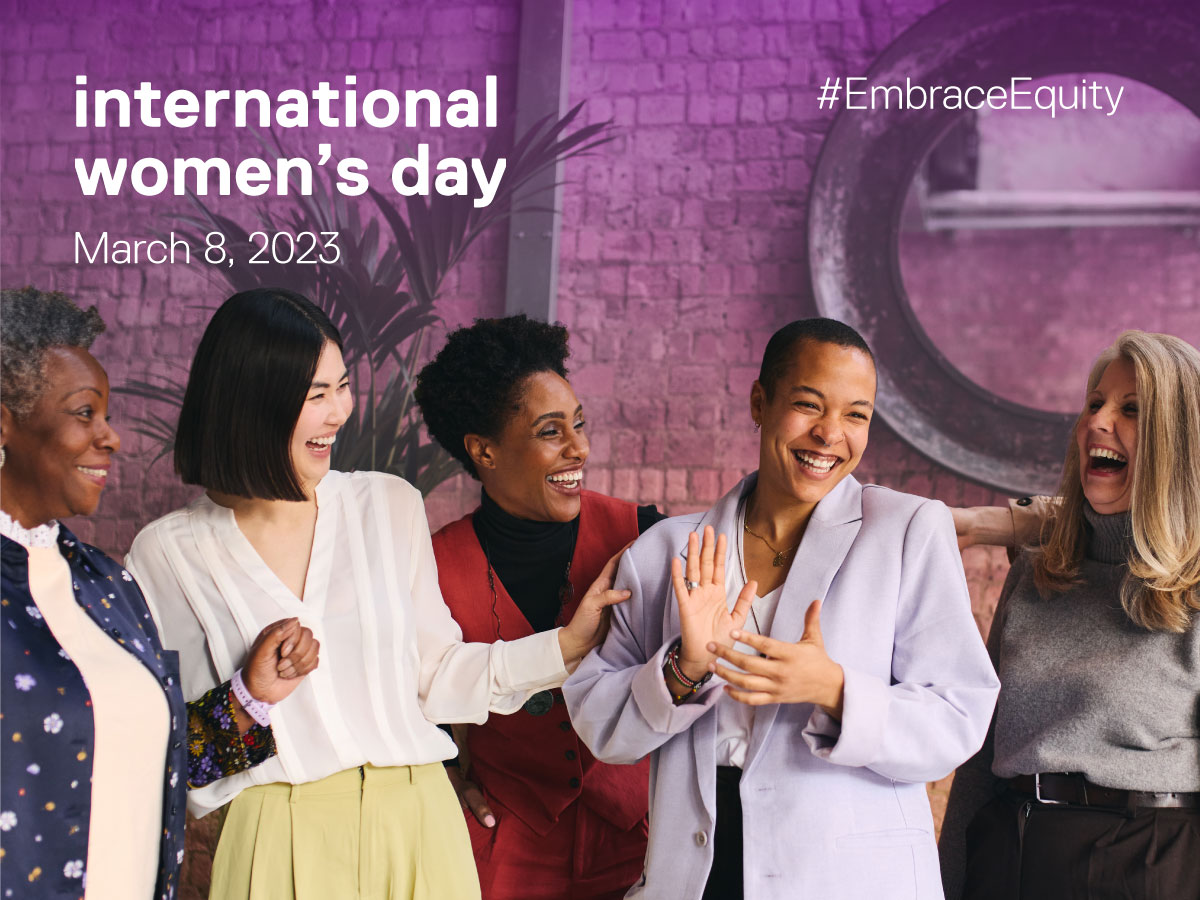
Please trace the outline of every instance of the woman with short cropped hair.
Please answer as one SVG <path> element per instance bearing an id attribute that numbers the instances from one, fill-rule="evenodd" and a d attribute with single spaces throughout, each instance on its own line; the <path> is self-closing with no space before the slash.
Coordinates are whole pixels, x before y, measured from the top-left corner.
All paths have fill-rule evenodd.
<path id="1" fill-rule="evenodd" d="M 707 512 L 669 519 L 648 530 L 622 558 L 616 584 L 634 591 L 630 600 L 615 609 L 609 637 L 573 674 L 563 689 L 575 728 L 598 759 L 618 764 L 651 756 L 650 832 L 645 873 L 627 897 L 663 900 L 942 898 L 926 782 L 944 776 L 981 745 L 999 685 L 976 631 L 950 514 L 941 503 L 854 481 L 874 412 L 876 373 L 870 349 L 853 328 L 829 319 L 806 319 L 786 325 L 769 340 L 747 410 L 760 433 L 759 467 Z"/>

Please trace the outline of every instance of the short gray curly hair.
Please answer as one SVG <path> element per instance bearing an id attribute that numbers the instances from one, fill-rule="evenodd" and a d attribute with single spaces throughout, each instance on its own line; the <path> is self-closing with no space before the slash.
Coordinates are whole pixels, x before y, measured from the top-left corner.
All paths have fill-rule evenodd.
<path id="1" fill-rule="evenodd" d="M 106 329 L 105 324 L 94 306 L 84 311 L 62 292 L 42 292 L 30 286 L 17 290 L 0 290 L 0 400 L 18 420 L 30 414 L 44 390 L 45 374 L 44 370 L 46 349 L 59 346 L 89 349 L 96 337 Z"/>

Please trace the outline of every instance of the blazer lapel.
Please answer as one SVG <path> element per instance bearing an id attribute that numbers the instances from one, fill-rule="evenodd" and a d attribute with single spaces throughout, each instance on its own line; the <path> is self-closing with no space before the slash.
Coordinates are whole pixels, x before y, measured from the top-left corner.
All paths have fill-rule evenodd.
<path id="1" fill-rule="evenodd" d="M 847 476 L 814 510 L 784 585 L 770 630 L 770 637 L 781 641 L 798 642 L 803 634 L 805 616 L 813 600 L 826 598 L 831 584 L 861 527 L 862 511 L 862 486 L 851 476 Z M 755 708 L 745 767 L 748 772 L 753 766 L 759 751 L 765 742 L 779 710 L 778 703 Z"/>

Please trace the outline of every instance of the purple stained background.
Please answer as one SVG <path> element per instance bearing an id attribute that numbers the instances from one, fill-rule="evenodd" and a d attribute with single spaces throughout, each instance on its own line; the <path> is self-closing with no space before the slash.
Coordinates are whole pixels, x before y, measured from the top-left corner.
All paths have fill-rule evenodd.
<path id="1" fill-rule="evenodd" d="M 570 101 L 585 100 L 587 121 L 614 120 L 617 140 L 568 165 L 561 234 L 558 316 L 572 332 L 571 376 L 591 424 L 592 450 L 585 487 L 678 513 L 708 506 L 757 462 L 747 399 L 766 339 L 786 321 L 815 312 L 807 285 L 806 193 L 832 112 L 817 109 L 818 88 L 827 76 L 862 74 L 881 50 L 938 2 L 921 0 L 575 0 L 571 33 Z M 86 74 L 91 87 L 240 88 L 279 90 L 357 75 L 360 94 L 374 87 L 483 90 L 484 75 L 498 75 L 501 123 L 512 118 L 520 5 L 516 0 L 468 3 L 366 0 L 351 3 L 211 0 L 142 3 L 19 1 L 9 4 L 0 38 L 3 66 L 0 262 L 4 287 L 30 283 L 98 305 L 110 328 L 94 348 L 114 384 L 187 366 L 210 307 L 227 295 L 224 283 L 194 267 L 74 265 L 73 232 L 147 238 L 187 204 L 174 196 L 83 197 L 72 169 L 75 156 L 260 156 L 254 136 L 231 128 L 77 129 L 74 124 L 75 75 Z M 1126 236 L 1104 229 L 906 234 L 900 256 L 906 286 L 925 329 L 967 376 L 994 391 L 1052 409 L 1070 408 L 1091 358 L 1124 327 L 1163 328 L 1200 343 L 1200 256 L 1195 228 L 1171 227 Z M 108 551 L 121 555 L 140 526 L 191 498 L 163 462 L 148 471 L 145 441 L 125 427 L 125 443 L 97 516 L 72 526 Z M 1003 498 L 910 449 L 878 419 L 858 477 L 958 505 L 990 504 Z M 390 162 L 428 140 L 432 157 L 474 155 L 484 136 L 447 129 L 422 133 L 314 128 L 283 135 L 291 154 L 314 157 L 320 141 L 370 162 L 373 185 L 384 189 Z M 436 347 L 447 329 L 503 312 L 507 235 L 500 227 L 475 247 L 445 287 L 431 344 Z M 990 145 L 1024 177 L 1039 173 L 1052 186 L 1071 161 L 1047 145 L 1044 122 L 1017 121 Z M 1007 566 L 1000 552 L 969 550 L 965 560 L 978 621 L 985 631 Z M 435 529 L 473 507 L 478 487 L 458 475 L 427 498 Z M 1116 170 L 1145 172 L 1152 158 L 1137 141 L 1113 148 Z M 209 198 L 220 213 L 247 221 L 258 200 Z M 113 412 L 117 427 L 143 410 L 137 400 L 117 396 Z M 1197 175 L 1200 145 L 1181 155 L 1183 172 Z"/>

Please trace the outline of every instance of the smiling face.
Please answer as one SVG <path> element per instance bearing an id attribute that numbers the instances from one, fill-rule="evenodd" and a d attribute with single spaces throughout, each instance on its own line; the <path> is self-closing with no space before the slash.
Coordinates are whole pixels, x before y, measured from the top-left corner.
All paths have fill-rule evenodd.
<path id="1" fill-rule="evenodd" d="M 1106 367 L 1097 385 L 1087 396 L 1084 410 L 1076 426 L 1076 442 L 1079 454 L 1080 474 L 1084 495 L 1095 511 L 1102 514 L 1120 513 L 1129 509 L 1138 441 L 1138 399 L 1136 377 L 1133 362 L 1123 357 L 1118 357 Z"/>
<path id="2" fill-rule="evenodd" d="M 485 490 L 491 498 L 507 512 L 522 519 L 553 522 L 569 522 L 579 514 L 583 466 L 590 452 L 581 406 L 569 383 L 555 372 L 538 372 L 526 378 L 520 388 L 518 404 L 497 439 L 467 434 L 465 441 Z"/>
<path id="3" fill-rule="evenodd" d="M 348 419 L 353 407 L 353 397 L 349 385 L 348 373 L 341 352 L 335 344 L 327 341 L 323 348 L 309 389 L 291 438 L 291 461 L 297 478 L 307 493 L 328 473 L 333 444 L 339 429 Z"/>
<path id="4" fill-rule="evenodd" d="M 860 350 L 812 340 L 799 341 L 792 349 L 792 361 L 786 372 L 778 378 L 770 398 L 761 384 L 755 381 L 751 397 L 752 416 L 761 426 L 758 489 L 789 497 L 810 510 L 858 465 L 867 443 L 876 387 L 876 372 L 871 358 Z"/>
<path id="5" fill-rule="evenodd" d="M 90 514 L 96 509 L 109 472 L 111 455 L 120 448 L 120 438 L 107 421 L 109 386 L 105 371 L 86 349 L 65 346 L 48 348 L 44 358 L 45 383 L 43 392 L 30 414 L 19 421 L 3 408 L 3 441 L 7 457 L 3 470 L 3 510 L 27 528 L 55 519 Z"/>

